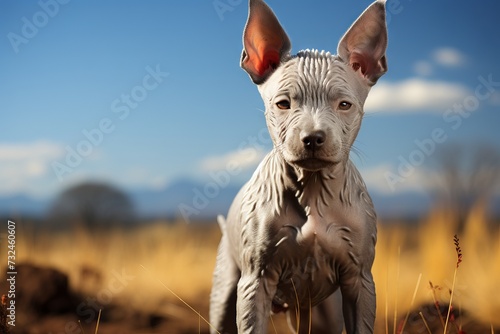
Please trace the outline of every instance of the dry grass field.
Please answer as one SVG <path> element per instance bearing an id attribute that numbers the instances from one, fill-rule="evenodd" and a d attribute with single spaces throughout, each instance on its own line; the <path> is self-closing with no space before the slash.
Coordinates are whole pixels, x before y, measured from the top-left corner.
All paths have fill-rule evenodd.
<path id="1" fill-rule="evenodd" d="M 131 333 L 207 333 L 208 302 L 216 250 L 220 235 L 216 224 L 199 226 L 180 223 L 153 222 L 138 228 L 93 234 L 80 230 L 61 233 L 40 233 L 24 227 L 22 222 L 18 222 L 17 239 L 17 261 L 58 268 L 68 275 L 71 288 L 86 300 L 97 300 L 103 309 L 98 333 L 124 332 L 130 317 L 141 317 L 137 314 L 153 314 L 167 322 L 148 320 L 152 326 L 150 330 L 129 329 Z M 448 333 L 491 333 L 500 327 L 500 292 L 498 286 L 500 279 L 500 228 L 491 222 L 482 206 L 478 205 L 470 212 L 465 229 L 458 235 L 463 259 L 455 274 L 457 255 L 453 238 L 456 231 L 453 214 L 444 210 L 435 210 L 418 224 L 388 224 L 380 221 L 376 259 L 373 270 L 377 289 L 377 314 L 376 333 L 395 333 L 403 330 L 407 333 L 444 333 L 442 320 L 446 318 L 447 305 L 453 292 L 453 316 L 448 326 Z M 70 319 L 81 320 L 82 328 L 94 328 L 98 318 L 86 308 L 78 308 Z M 269 332 L 288 333 L 282 316 L 275 316 Z M 119 331 L 105 320 L 122 319 L 123 325 Z M 120 308 L 131 311 L 120 318 L 116 314 Z M 437 303 L 444 309 L 440 317 L 435 307 Z M 53 333 L 68 333 L 63 328 Z M 23 326 L 23 319 L 18 317 L 19 326 Z M 29 333 L 44 332 L 29 329 Z M 86 329 L 85 333 L 94 332 Z"/>

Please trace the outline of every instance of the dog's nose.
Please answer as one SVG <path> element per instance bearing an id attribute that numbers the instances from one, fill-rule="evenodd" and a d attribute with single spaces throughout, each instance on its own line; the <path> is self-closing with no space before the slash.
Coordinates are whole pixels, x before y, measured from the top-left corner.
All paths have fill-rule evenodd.
<path id="1" fill-rule="evenodd" d="M 324 144 L 326 135 L 324 131 L 318 130 L 317 131 L 311 132 L 303 135 L 301 139 L 303 143 L 305 149 L 307 149 L 314 150 L 319 148 Z"/>

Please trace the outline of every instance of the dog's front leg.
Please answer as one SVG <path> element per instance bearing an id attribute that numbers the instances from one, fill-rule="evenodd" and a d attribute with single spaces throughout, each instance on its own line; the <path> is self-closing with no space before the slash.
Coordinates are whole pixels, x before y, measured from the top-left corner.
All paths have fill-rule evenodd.
<path id="1" fill-rule="evenodd" d="M 275 285 L 270 286 L 269 282 L 262 276 L 260 272 L 251 272 L 249 273 L 243 273 L 238 283 L 237 292 L 237 322 L 239 334 L 259 334 L 267 332 L 268 319 L 270 315 L 272 298 L 276 289 Z"/>
<path id="2" fill-rule="evenodd" d="M 227 234 L 224 234 L 219 245 L 217 259 L 213 277 L 213 283 L 210 301 L 210 314 L 211 334 L 219 333 L 220 334 L 231 334 L 236 333 L 236 305 L 237 283 L 240 277 L 239 270 L 232 256 Z"/>
<path id="3" fill-rule="evenodd" d="M 376 302 L 375 287 L 372 275 L 369 270 L 361 270 L 360 272 L 344 280 L 341 284 L 342 299 L 344 319 L 346 330 L 348 334 L 372 334 L 374 329 Z"/>

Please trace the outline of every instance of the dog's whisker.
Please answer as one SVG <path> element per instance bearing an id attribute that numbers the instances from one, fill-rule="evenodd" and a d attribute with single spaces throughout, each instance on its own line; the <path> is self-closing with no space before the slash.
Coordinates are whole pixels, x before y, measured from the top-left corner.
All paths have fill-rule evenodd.
<path id="1" fill-rule="evenodd" d="M 360 149 L 355 146 L 352 146 L 351 151 L 362 163 L 364 163 L 367 157 L 365 153 Z"/>

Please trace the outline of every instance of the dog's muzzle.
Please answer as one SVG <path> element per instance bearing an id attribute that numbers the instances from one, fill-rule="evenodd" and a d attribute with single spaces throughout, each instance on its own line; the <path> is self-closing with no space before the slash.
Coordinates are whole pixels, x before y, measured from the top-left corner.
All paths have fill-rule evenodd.
<path id="1" fill-rule="evenodd" d="M 321 149 L 321 148 L 324 144 L 326 139 L 326 135 L 324 131 L 320 130 L 319 130 L 304 134 L 300 138 L 303 144 L 303 146 L 305 150 L 314 152 Z"/>
<path id="2" fill-rule="evenodd" d="M 316 130 L 314 131 L 301 133 L 300 138 L 300 147 L 295 147 L 301 152 L 295 152 L 295 158 L 290 160 L 289 162 L 301 168 L 312 171 L 316 171 L 334 166 L 339 162 L 334 160 L 332 156 L 326 153 L 327 139 L 326 133 L 322 130 Z"/>

